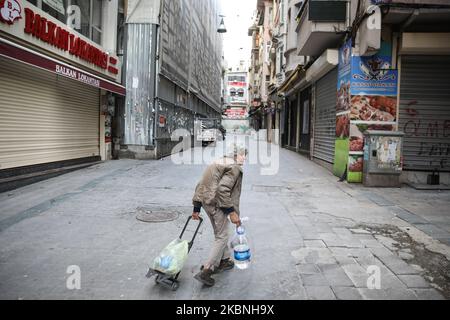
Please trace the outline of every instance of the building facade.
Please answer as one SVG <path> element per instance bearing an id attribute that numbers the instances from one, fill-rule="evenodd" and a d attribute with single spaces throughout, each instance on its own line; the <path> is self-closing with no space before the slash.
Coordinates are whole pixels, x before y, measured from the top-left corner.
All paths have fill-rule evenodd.
<path id="1" fill-rule="evenodd" d="M 274 113 L 274 108 L 270 105 L 269 96 L 269 89 L 272 77 L 270 52 L 272 48 L 272 37 L 271 33 L 273 22 L 274 13 L 273 8 L 273 0 L 258 0 L 253 24 L 249 29 L 249 34 L 252 38 L 253 44 L 251 60 L 250 77 L 252 80 L 251 86 L 250 101 L 251 108 L 250 113 L 253 128 L 267 130 L 267 128 L 272 126 L 272 116 Z"/>
<path id="2" fill-rule="evenodd" d="M 284 100 L 280 118 L 280 141 L 283 146 L 304 154 L 333 171 L 336 176 L 345 176 L 349 182 L 362 182 L 364 133 L 367 129 L 404 132 L 403 157 L 400 161 L 403 168 L 401 179 L 405 182 L 424 183 L 432 172 L 439 173 L 442 183 L 449 183 L 449 149 L 448 120 L 450 113 L 448 98 L 449 69 L 450 4 L 443 0 L 398 0 L 327 1 L 308 0 L 304 1 L 288 1 L 286 20 L 285 80 L 274 89 Z"/>
<path id="3" fill-rule="evenodd" d="M 0 177 L 9 181 L 25 180 L 34 173 L 101 160 L 110 159 L 113 155 L 112 139 L 117 108 L 125 93 L 125 89 L 121 84 L 121 60 L 117 53 L 117 39 L 120 1 L 80 1 L 7 0 L 1 1 L 0 18 L 0 74 L 2 79 L 0 89 Z"/>
<path id="4" fill-rule="evenodd" d="M 224 107 L 222 117 L 222 125 L 227 131 L 234 132 L 246 133 L 250 128 L 248 115 L 249 111 L 249 92 L 248 69 L 242 60 L 241 65 L 234 68 L 230 68 L 225 74 Z"/>
<path id="5" fill-rule="evenodd" d="M 127 96 L 123 114 L 123 134 L 120 152 L 122 156 L 145 159 L 159 158 L 171 154 L 173 147 L 179 143 L 178 138 L 173 141 L 172 136 L 177 129 L 186 129 L 193 141 L 195 120 L 202 118 L 221 118 L 222 44 L 222 37 L 217 31 L 219 24 L 219 3 L 215 0 L 202 1 L 188 0 L 180 0 L 136 1 L 130 0 L 127 7 L 125 64 Z"/>

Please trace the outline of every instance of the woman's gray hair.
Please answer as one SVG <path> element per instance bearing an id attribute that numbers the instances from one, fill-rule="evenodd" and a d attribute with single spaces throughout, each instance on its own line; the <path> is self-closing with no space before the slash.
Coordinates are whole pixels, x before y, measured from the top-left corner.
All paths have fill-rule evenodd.
<path id="1" fill-rule="evenodd" d="M 238 156 L 239 155 L 246 155 L 248 154 L 248 150 L 242 145 L 237 144 L 233 144 L 229 146 L 227 154 L 227 157 L 232 158 L 234 158 Z"/>

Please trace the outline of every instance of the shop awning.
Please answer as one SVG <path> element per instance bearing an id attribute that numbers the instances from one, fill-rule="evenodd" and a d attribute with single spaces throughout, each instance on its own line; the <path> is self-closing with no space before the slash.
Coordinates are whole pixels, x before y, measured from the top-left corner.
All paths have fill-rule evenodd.
<path id="1" fill-rule="evenodd" d="M 278 94 L 285 95 L 292 85 L 293 85 L 303 76 L 305 72 L 302 65 L 298 65 L 294 71 L 280 86 L 278 90 Z"/>
<path id="2" fill-rule="evenodd" d="M 92 74 L 78 68 L 46 56 L 42 54 L 14 43 L 8 40 L 0 38 L 0 55 L 34 66 L 83 83 L 92 86 L 125 96 L 126 92 L 126 88 L 123 86 L 114 82 Z"/>
<path id="3" fill-rule="evenodd" d="M 307 82 L 315 82 L 321 78 L 337 66 L 339 62 L 339 51 L 334 49 L 327 49 L 306 71 L 305 78 Z"/>
<path id="4" fill-rule="evenodd" d="M 289 95 L 293 92 L 307 85 L 316 81 L 322 77 L 334 68 L 335 68 L 339 61 L 338 50 L 328 49 L 309 67 L 305 70 L 302 65 L 298 65 L 294 71 L 285 81 L 278 90 L 279 94 Z"/>

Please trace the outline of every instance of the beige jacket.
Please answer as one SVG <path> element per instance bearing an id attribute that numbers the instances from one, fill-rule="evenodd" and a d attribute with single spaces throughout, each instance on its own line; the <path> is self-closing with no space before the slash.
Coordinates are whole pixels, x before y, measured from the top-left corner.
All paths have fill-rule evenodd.
<path id="1" fill-rule="evenodd" d="M 198 211 L 201 206 L 205 207 L 216 206 L 216 205 L 228 214 L 235 210 L 239 215 L 239 206 L 241 191 L 243 174 L 242 167 L 236 163 L 233 159 L 225 157 L 216 161 L 207 167 L 200 181 L 196 187 L 193 199 L 194 211 Z"/>

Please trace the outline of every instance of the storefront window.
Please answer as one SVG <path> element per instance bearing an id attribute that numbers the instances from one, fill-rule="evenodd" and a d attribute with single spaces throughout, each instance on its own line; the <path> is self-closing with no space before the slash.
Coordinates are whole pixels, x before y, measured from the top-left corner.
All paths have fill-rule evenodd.
<path id="1" fill-rule="evenodd" d="M 102 32 L 101 27 L 102 5 L 102 0 L 27 0 L 31 3 L 78 32 L 97 43 L 101 45 L 101 40 Z"/>
<path id="2" fill-rule="evenodd" d="M 91 1 L 87 0 L 66 0 L 67 5 L 68 17 L 67 24 L 80 33 L 89 38 L 92 39 L 91 34 L 90 27 L 90 23 Z"/>

